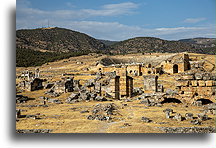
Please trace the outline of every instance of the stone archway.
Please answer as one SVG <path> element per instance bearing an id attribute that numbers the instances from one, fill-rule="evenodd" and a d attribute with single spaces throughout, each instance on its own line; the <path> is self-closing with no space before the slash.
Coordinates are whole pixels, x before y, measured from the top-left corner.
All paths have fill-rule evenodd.
<path id="1" fill-rule="evenodd" d="M 200 105 L 204 105 L 213 103 L 211 100 L 202 98 L 201 99 L 197 99 L 194 103 L 199 106 Z"/>
<path id="2" fill-rule="evenodd" d="M 173 73 L 178 73 L 178 66 L 179 65 L 175 64 L 173 66 Z"/>
<path id="3" fill-rule="evenodd" d="M 168 103 L 181 103 L 183 102 L 178 99 L 174 98 L 164 98 L 164 99 L 161 103 L 161 104 Z"/>

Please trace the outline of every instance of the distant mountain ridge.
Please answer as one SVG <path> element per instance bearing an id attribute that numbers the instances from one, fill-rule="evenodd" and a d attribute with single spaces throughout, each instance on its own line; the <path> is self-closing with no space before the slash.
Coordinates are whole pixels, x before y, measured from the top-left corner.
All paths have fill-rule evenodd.
<path id="1" fill-rule="evenodd" d="M 159 38 L 149 37 L 135 37 L 137 38 L 133 38 L 126 40 L 118 42 L 110 46 L 112 51 L 118 53 L 135 53 L 139 52 L 143 53 L 148 52 L 170 52 L 174 53 L 179 52 L 190 52 L 208 54 L 215 54 L 215 46 L 209 46 L 205 44 L 192 43 L 188 41 L 183 40 L 177 41 L 172 41 L 164 40 Z"/>
<path id="2" fill-rule="evenodd" d="M 152 37 L 137 37 L 122 41 L 114 41 L 102 40 L 96 39 L 86 34 L 71 30 L 57 27 L 51 28 L 27 29 L 17 30 L 16 33 L 16 56 L 17 54 L 16 63 L 17 66 L 26 66 L 24 67 L 39 65 L 61 59 L 68 58 L 72 56 L 77 56 L 90 53 L 116 54 L 141 53 L 149 53 L 158 52 L 163 53 L 167 52 L 172 53 L 185 52 L 189 52 L 207 54 L 215 54 L 215 39 L 207 38 L 202 38 L 184 39 L 177 41 L 170 41 Z"/>
<path id="3" fill-rule="evenodd" d="M 49 28 L 29 29 L 17 30 L 16 33 L 16 47 L 19 49 L 26 49 L 41 50 L 50 51 L 65 52 L 69 52 L 86 51 L 95 52 L 106 49 L 105 48 L 105 44 L 98 40 L 83 33 L 62 28 L 55 27 L 53 28 Z"/>
<path id="4" fill-rule="evenodd" d="M 185 42 L 195 44 L 202 45 L 206 47 L 215 47 L 216 45 L 216 39 L 214 38 L 206 38 L 198 37 L 200 38 L 196 38 L 182 39 L 178 41 Z"/>

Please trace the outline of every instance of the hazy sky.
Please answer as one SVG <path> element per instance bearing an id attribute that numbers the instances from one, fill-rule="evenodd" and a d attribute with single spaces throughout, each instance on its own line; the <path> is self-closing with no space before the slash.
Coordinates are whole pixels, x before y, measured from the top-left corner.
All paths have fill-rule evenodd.
<path id="1" fill-rule="evenodd" d="M 17 29 L 24 29 L 46 27 L 48 26 L 48 20 L 51 27 L 60 27 L 74 30 L 85 33 L 97 39 L 118 40 L 123 40 L 134 37 L 145 36 L 158 37 L 163 39 L 174 40 L 185 38 L 200 37 L 216 37 L 216 30 L 215 32 L 216 21 L 215 0 L 127 0 L 54 0 L 17 0 L 16 19 L 16 25 Z"/>

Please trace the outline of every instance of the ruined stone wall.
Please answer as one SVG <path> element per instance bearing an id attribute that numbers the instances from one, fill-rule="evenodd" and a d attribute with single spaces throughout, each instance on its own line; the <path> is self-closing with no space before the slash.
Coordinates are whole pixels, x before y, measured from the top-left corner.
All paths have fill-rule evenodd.
<path id="1" fill-rule="evenodd" d="M 142 75 L 154 74 L 155 72 L 153 68 L 150 68 L 143 66 L 141 68 Z"/>
<path id="2" fill-rule="evenodd" d="M 123 67 L 110 66 L 112 67 L 103 67 L 102 71 L 104 72 L 102 73 L 111 72 L 116 72 L 116 75 L 122 76 L 126 76 L 127 75 L 127 71 L 126 67 L 122 66 Z"/>
<path id="3" fill-rule="evenodd" d="M 190 70 L 190 68 L 189 55 L 187 54 L 181 54 L 179 55 L 172 58 L 174 59 L 169 59 L 164 61 L 159 65 L 163 68 L 164 72 L 173 74 L 176 73 L 180 73 L 184 72 L 188 70 Z"/>
<path id="4" fill-rule="evenodd" d="M 43 80 L 38 78 L 34 79 L 31 83 L 31 91 L 43 89 L 43 85 L 42 84 Z"/>
<path id="5" fill-rule="evenodd" d="M 215 102 L 215 80 L 214 76 L 212 77 L 210 73 L 206 73 L 200 74 L 202 73 L 196 73 L 194 77 L 194 75 L 183 75 L 178 81 L 177 86 L 179 90 L 179 93 L 180 99 L 184 99 L 187 102 L 191 103 L 199 99 L 207 99 L 213 102 Z"/>
<path id="6" fill-rule="evenodd" d="M 116 76 L 116 77 L 111 79 L 109 85 L 106 90 L 106 92 L 114 98 L 116 99 L 120 99 L 120 97 L 124 97 L 124 96 L 128 97 L 132 97 L 133 91 L 133 78 L 128 76 Z"/>
<path id="7" fill-rule="evenodd" d="M 135 65 L 128 65 L 127 68 L 127 72 L 128 76 L 140 76 L 141 74 L 141 65 L 139 64 Z"/>
<path id="8" fill-rule="evenodd" d="M 163 71 L 166 73 L 173 73 L 173 64 L 170 62 L 172 61 L 167 60 L 163 61 L 160 65 L 161 68 L 162 66 Z"/>

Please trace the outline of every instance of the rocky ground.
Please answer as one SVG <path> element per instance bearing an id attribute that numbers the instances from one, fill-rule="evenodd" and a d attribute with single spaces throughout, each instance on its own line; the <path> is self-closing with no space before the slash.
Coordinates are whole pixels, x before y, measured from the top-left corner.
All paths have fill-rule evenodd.
<path id="1" fill-rule="evenodd" d="M 113 101 L 99 101 L 79 102 L 71 104 L 65 103 L 65 98 L 58 98 L 63 104 L 53 103 L 48 103 L 44 105 L 40 98 L 36 97 L 42 92 L 40 91 L 34 93 L 36 99 L 27 101 L 24 103 L 18 103 L 16 108 L 20 110 L 20 115 L 17 120 L 16 127 L 17 130 L 27 130 L 45 129 L 51 132 L 56 133 L 161 133 L 169 131 L 173 132 L 173 128 L 194 128 L 192 127 L 201 128 L 205 128 L 212 127 L 210 132 L 214 132 L 215 119 L 215 115 L 208 113 L 206 119 L 199 120 L 199 114 L 201 114 L 205 111 L 203 107 L 199 107 L 181 104 L 173 103 L 166 103 L 159 106 L 151 106 L 147 107 L 145 104 L 141 104 L 139 100 L 135 100 L 127 101 L 129 100 Z M 169 117 L 166 116 L 165 109 L 169 109 L 173 110 Z M 187 118 L 187 113 L 193 114 L 191 118 Z M 182 115 L 180 119 L 175 116 L 179 114 Z M 184 132 L 184 130 L 177 130 L 177 132 Z M 191 132 L 197 132 L 199 131 L 193 130 Z M 64 94 L 65 96 L 71 94 Z"/>

